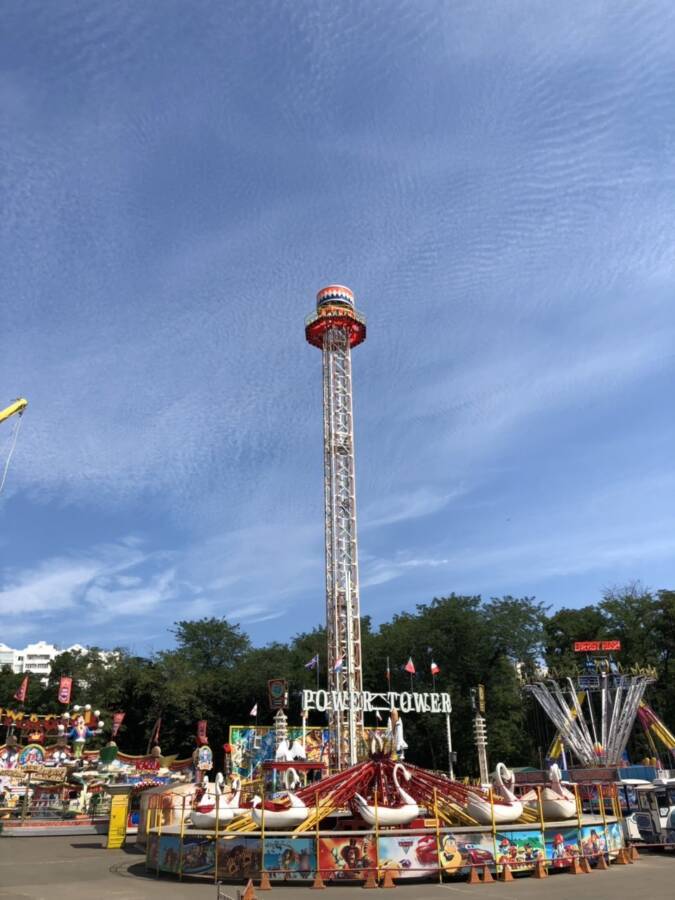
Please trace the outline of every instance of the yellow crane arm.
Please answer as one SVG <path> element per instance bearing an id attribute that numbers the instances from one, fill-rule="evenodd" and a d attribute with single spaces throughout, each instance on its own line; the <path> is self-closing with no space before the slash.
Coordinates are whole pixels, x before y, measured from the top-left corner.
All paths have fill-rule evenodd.
<path id="1" fill-rule="evenodd" d="M 20 414 L 24 411 L 28 404 L 27 400 L 22 397 L 3 410 L 0 410 L 0 423 L 16 413 Z"/>

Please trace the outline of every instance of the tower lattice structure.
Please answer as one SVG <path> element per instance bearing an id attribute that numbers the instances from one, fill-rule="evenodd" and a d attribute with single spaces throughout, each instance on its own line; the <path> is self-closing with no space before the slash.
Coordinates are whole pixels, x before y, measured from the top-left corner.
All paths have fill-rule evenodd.
<path id="1" fill-rule="evenodd" d="M 366 336 L 365 318 L 356 312 L 353 291 L 341 285 L 329 285 L 318 292 L 316 312 L 307 318 L 305 332 L 307 341 L 323 351 L 323 384 L 326 622 L 328 651 L 327 667 L 329 692 L 362 692 L 362 671 L 355 483 L 351 358 L 351 349 L 364 341 Z M 363 713 L 352 709 L 340 709 L 329 713 L 333 767 L 342 768 L 356 763 L 358 738 L 363 726 Z"/>

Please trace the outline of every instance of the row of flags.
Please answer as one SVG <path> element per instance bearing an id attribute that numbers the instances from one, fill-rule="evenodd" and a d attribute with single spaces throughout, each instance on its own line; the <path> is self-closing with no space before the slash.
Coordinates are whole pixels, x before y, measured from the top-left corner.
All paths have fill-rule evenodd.
<path id="1" fill-rule="evenodd" d="M 418 674 L 411 656 L 401 669 L 412 676 Z M 318 652 L 303 666 L 309 670 L 318 669 L 320 661 Z M 433 659 L 430 663 L 430 673 L 434 679 L 441 671 L 439 667 Z M 339 672 L 344 668 L 345 658 L 343 655 L 333 666 L 333 671 Z M 249 716 L 253 718 L 257 717 L 258 713 L 258 704 L 256 702 L 250 711 Z M 389 665 L 389 660 L 387 659 L 386 678 L 389 683 L 392 675 Z M 380 714 L 376 713 L 377 719 L 381 718 Z"/>
<path id="2" fill-rule="evenodd" d="M 61 676 L 59 681 L 58 692 L 58 701 L 67 706 L 70 702 L 73 684 L 73 678 L 70 676 Z M 29 675 L 25 674 L 17 690 L 13 697 L 19 702 L 24 703 L 27 697 L 29 681 Z"/>
<path id="3" fill-rule="evenodd" d="M 401 669 L 411 675 L 415 675 L 417 671 L 411 656 Z M 319 654 L 317 653 L 312 659 L 305 664 L 305 668 L 311 670 L 319 667 Z M 433 659 L 430 664 L 430 671 L 432 676 L 435 677 L 441 672 L 440 668 Z M 340 672 L 344 666 L 345 659 L 343 655 L 333 666 L 334 672 Z M 389 666 L 389 662 L 387 659 L 386 677 L 389 682 L 391 678 L 391 671 Z"/>
<path id="4" fill-rule="evenodd" d="M 418 674 L 411 656 L 403 668 L 403 670 L 412 675 Z M 437 676 L 440 672 L 440 667 L 432 660 L 430 663 L 430 672 L 433 677 Z M 387 668 L 387 678 L 390 678 L 389 670 Z"/>

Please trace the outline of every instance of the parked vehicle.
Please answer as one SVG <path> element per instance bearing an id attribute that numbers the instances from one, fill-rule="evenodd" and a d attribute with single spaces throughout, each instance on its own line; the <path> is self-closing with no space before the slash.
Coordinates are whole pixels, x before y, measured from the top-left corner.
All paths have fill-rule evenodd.
<path id="1" fill-rule="evenodd" d="M 675 845 L 675 804 L 671 804 L 672 797 L 670 791 L 675 789 L 675 779 L 656 779 L 655 783 L 637 786 L 636 790 L 638 805 L 638 809 L 635 815 L 635 821 L 641 840 L 648 844 Z M 656 784 L 660 781 L 667 784 Z"/>

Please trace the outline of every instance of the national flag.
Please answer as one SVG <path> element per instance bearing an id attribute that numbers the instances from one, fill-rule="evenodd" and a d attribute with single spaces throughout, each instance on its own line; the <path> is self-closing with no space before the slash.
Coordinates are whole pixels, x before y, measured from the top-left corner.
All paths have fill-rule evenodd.
<path id="1" fill-rule="evenodd" d="M 317 653 L 311 660 L 303 666 L 307 669 L 313 669 L 317 667 L 319 663 L 319 654 Z"/>
<path id="2" fill-rule="evenodd" d="M 251 709 L 249 713 L 250 717 L 255 717 L 257 716 L 258 708 L 257 701 Z"/>
<path id="3" fill-rule="evenodd" d="M 440 667 L 432 660 L 430 666 L 430 668 L 432 676 L 434 676 L 438 675 L 440 671 Z"/>
<path id="4" fill-rule="evenodd" d="M 340 657 L 340 659 L 335 663 L 333 671 L 337 673 L 338 672 L 342 671 L 342 670 L 344 663 L 344 657 Z"/>
<path id="5" fill-rule="evenodd" d="M 58 692 L 58 700 L 61 704 L 68 705 L 70 702 L 72 689 L 73 679 L 71 676 L 61 676 L 60 678 Z"/>
<path id="6" fill-rule="evenodd" d="M 416 672 L 412 657 L 409 657 L 409 661 L 405 664 L 404 669 L 408 674 L 414 675 Z"/>
<path id="7" fill-rule="evenodd" d="M 14 695 L 14 698 L 21 703 L 25 702 L 27 694 L 29 679 L 29 675 L 25 675 L 19 687 Z"/>
<path id="8" fill-rule="evenodd" d="M 158 744 L 159 740 L 160 732 L 162 721 L 161 717 L 158 717 L 155 722 L 150 742 L 150 746 Z"/>
<path id="9" fill-rule="evenodd" d="M 111 735 L 114 738 L 117 734 L 125 716 L 125 712 L 117 712 L 113 714 L 112 730 Z"/>

